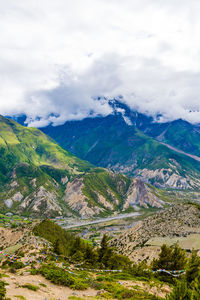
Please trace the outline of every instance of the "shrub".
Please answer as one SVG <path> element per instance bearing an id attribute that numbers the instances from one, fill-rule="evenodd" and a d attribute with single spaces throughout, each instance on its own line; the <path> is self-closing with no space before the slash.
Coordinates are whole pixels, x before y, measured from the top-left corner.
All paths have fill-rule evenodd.
<path id="1" fill-rule="evenodd" d="M 187 262 L 187 260 L 186 251 L 180 248 L 181 247 L 177 244 L 176 243 L 174 247 L 170 247 L 165 244 L 163 244 L 161 248 L 161 251 L 157 260 L 154 260 L 152 264 L 153 268 L 154 269 L 158 269 L 177 270 L 181 270 L 185 269 Z"/>
<path id="2" fill-rule="evenodd" d="M 140 291 L 132 289 L 129 289 L 123 286 L 118 283 L 111 283 L 105 282 L 100 284 L 99 284 L 98 288 L 99 287 L 107 292 L 107 294 L 103 295 L 108 298 L 108 299 L 112 297 L 112 298 L 119 299 L 133 299 L 131 300 L 147 299 L 149 300 L 158 299 L 156 296 L 149 294 L 148 293 L 144 291 Z"/>
<path id="3" fill-rule="evenodd" d="M 22 263 L 24 262 L 17 261 L 13 261 L 15 262 L 10 262 L 7 264 L 13 268 L 11 269 L 17 269 L 15 270 L 23 268 L 26 266 Z"/>
<path id="4" fill-rule="evenodd" d="M 6 288 L 5 287 L 6 283 L 4 281 L 0 281 L 0 299 L 3 299 L 1 300 L 5 299 L 6 293 Z"/>
<path id="5" fill-rule="evenodd" d="M 43 283 L 39 283 L 39 285 L 43 287 L 47 287 L 47 285 Z"/>
<path id="6" fill-rule="evenodd" d="M 24 296 L 20 295 L 16 295 L 13 297 L 15 297 L 20 300 L 26 300 L 26 298 Z"/>
<path id="7" fill-rule="evenodd" d="M 73 274 L 71 274 L 60 268 L 50 264 L 48 265 L 44 265 L 37 271 L 41 274 L 47 279 L 54 283 L 54 284 L 67 286 L 73 289 L 83 290 L 88 288 L 90 286 L 89 285 L 86 279 L 83 279 L 77 276 L 73 276 Z"/>
<path id="8" fill-rule="evenodd" d="M 31 283 L 28 283 L 23 285 L 20 287 L 26 288 L 33 291 L 36 291 L 40 288 L 38 286 L 30 284 Z"/>

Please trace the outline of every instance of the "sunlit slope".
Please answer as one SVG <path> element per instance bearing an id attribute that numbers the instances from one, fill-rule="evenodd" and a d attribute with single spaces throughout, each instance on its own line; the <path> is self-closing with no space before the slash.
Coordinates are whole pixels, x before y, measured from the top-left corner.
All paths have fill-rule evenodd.
<path id="1" fill-rule="evenodd" d="M 79 159 L 65 150 L 64 150 L 52 140 L 39 130 L 35 128 L 28 128 L 24 127 L 13 121 L 0 116 L 0 153 L 1 157 L 0 164 L 0 176 L 6 180 L 6 176 L 8 178 L 11 171 L 13 167 L 20 163 L 24 163 L 32 165 L 37 167 L 45 165 L 53 167 L 58 169 L 67 170 L 72 173 L 86 172 L 91 166 L 90 164 Z"/>

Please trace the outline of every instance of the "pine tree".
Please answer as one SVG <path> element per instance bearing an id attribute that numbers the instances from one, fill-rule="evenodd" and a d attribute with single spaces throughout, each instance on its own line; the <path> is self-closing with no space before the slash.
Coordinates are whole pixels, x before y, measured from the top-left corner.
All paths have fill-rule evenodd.
<path id="1" fill-rule="evenodd" d="M 195 300 L 199 300 L 200 298 L 200 275 L 199 273 L 199 277 L 194 280 L 191 287 L 192 289 L 192 298 L 190 299 Z"/>
<path id="2" fill-rule="evenodd" d="M 86 262 L 88 262 L 90 264 L 95 265 L 97 261 L 98 256 L 95 250 L 94 251 L 90 245 L 87 245 L 85 252 L 85 256 L 84 257 Z"/>
<path id="3" fill-rule="evenodd" d="M 167 300 L 192 300 L 192 298 L 190 298 L 189 291 L 188 292 L 187 282 L 183 281 L 179 282 L 178 282 L 176 287 L 174 288 L 172 292 L 167 298 Z"/>
<path id="4" fill-rule="evenodd" d="M 73 255 L 78 251 L 82 251 L 83 246 L 82 248 L 82 246 L 80 237 L 77 236 L 77 238 L 76 236 L 72 245 L 71 252 L 70 254 Z"/>
<path id="5" fill-rule="evenodd" d="M 59 239 L 57 239 L 54 244 L 54 252 L 58 254 L 59 255 L 63 255 L 65 252 L 64 245 L 63 247 L 63 242 Z"/>
<path id="6" fill-rule="evenodd" d="M 181 248 L 177 243 L 176 243 L 174 247 L 173 246 L 172 257 L 172 264 L 171 266 L 172 270 L 184 270 L 186 266 L 187 262 L 187 260 L 186 251 L 182 249 Z"/>
<path id="7" fill-rule="evenodd" d="M 171 248 L 165 244 L 163 244 L 161 248 L 161 253 L 160 251 L 159 257 L 158 259 L 153 261 L 153 269 L 158 269 L 163 268 L 161 269 L 166 269 L 170 270 L 171 269 L 172 261 L 172 256 L 173 252 L 172 248 Z"/>
<path id="8" fill-rule="evenodd" d="M 189 261 L 188 268 L 186 274 L 186 279 L 188 283 L 190 283 L 196 279 L 200 276 L 200 258 L 197 254 L 197 252 L 193 250 L 192 253 L 191 257 Z"/>
<path id="9" fill-rule="evenodd" d="M 102 259 L 108 250 L 109 248 L 108 242 L 109 238 L 108 235 L 104 234 L 104 235 L 101 241 L 101 245 L 99 246 L 101 246 L 99 250 L 99 260 L 102 261 Z"/>

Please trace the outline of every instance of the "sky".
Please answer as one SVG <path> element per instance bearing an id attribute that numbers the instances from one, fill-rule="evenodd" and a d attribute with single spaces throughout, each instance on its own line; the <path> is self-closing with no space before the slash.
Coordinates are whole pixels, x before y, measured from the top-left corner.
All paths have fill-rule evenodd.
<path id="1" fill-rule="evenodd" d="M 51 123 L 55 125 L 61 124 L 68 120 L 79 120 L 91 115 L 106 115 L 112 112 L 106 101 L 96 101 L 97 96 L 112 98 L 122 94 L 124 102 L 133 109 L 152 116 L 161 115 L 160 121 L 163 122 L 181 118 L 193 123 L 199 123 L 200 119 L 200 0 L 95 0 L 0 0 L 0 115 L 15 115 L 26 114 L 29 126 L 43 127 Z"/>

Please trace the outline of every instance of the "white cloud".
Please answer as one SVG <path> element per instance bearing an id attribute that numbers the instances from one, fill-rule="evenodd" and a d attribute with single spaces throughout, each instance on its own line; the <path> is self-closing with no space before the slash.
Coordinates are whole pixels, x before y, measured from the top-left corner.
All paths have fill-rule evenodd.
<path id="1" fill-rule="evenodd" d="M 158 113 L 163 113 L 163 120 L 175 119 L 181 117 L 192 122 L 200 122 L 200 46 L 199 42 L 200 22 L 200 2 L 195 0 L 170 0 L 166 1 L 158 0 L 72 0 L 44 0 L 39 2 L 30 0 L 0 0 L 0 28 L 1 32 L 0 47 L 0 114 L 7 115 L 25 113 L 28 117 L 28 121 L 35 126 L 45 126 L 50 121 L 60 124 L 68 119 L 81 119 L 90 114 L 107 114 L 111 111 L 106 102 L 95 101 L 92 97 L 97 95 L 114 96 L 122 93 L 126 102 L 131 106 L 141 111 L 154 115 Z M 51 116 L 52 112 L 59 117 Z"/>

